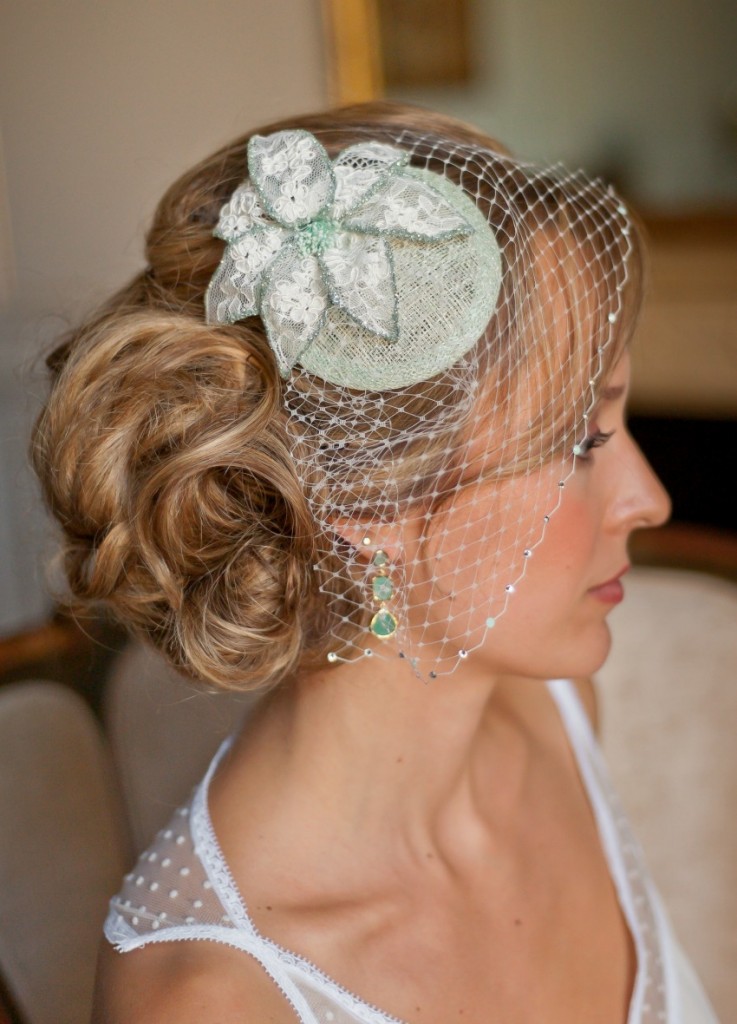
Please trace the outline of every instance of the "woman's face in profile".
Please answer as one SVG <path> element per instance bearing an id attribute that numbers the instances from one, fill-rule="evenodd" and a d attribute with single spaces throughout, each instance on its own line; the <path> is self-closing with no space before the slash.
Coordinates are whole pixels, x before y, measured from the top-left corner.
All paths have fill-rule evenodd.
<path id="1" fill-rule="evenodd" d="M 543 514 L 555 507 L 562 466 L 560 460 L 545 464 L 540 470 L 495 484 L 485 483 L 473 489 L 471 501 L 454 503 L 432 527 L 437 541 L 431 543 L 436 589 L 445 594 L 444 600 L 433 602 L 435 631 L 449 657 L 454 643 L 458 649 L 478 643 L 487 617 L 493 615 L 492 600 L 504 592 L 513 565 L 525 564 L 525 574 L 508 598 L 506 610 L 490 630 L 472 659 L 494 672 L 544 678 L 586 676 L 600 667 L 609 652 L 610 638 L 606 617 L 623 596 L 619 578 L 628 567 L 627 541 L 634 529 L 662 524 L 670 514 L 670 499 L 625 427 L 625 408 L 630 376 L 630 358 L 627 352 L 613 369 L 589 418 L 587 439 L 577 457 L 575 472 L 567 478 L 559 509 L 549 518 L 543 541 L 525 557 L 526 544 L 539 535 Z M 506 537 L 497 538 L 488 526 L 495 512 L 509 524 Z"/>

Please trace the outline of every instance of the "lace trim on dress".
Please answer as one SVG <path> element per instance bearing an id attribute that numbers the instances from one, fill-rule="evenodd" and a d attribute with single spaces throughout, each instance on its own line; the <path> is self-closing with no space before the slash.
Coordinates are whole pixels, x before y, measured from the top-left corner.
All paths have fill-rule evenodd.
<path id="1" fill-rule="evenodd" d="M 319 1024 L 304 997 L 282 969 L 268 955 L 264 955 L 263 944 L 257 936 L 248 936 L 231 928 L 209 925 L 186 925 L 174 926 L 156 933 L 137 934 L 118 913 L 111 911 L 105 924 L 105 935 L 118 951 L 125 952 L 153 943 L 175 941 L 207 940 L 230 946 L 248 954 L 258 961 L 277 986 L 299 1020 L 300 1024 Z"/>
<path id="2" fill-rule="evenodd" d="M 235 927 L 240 928 L 252 935 L 259 935 L 247 912 L 246 906 L 224 857 L 212 824 L 207 803 L 210 781 L 222 759 L 232 745 L 233 737 L 228 737 L 221 745 L 212 761 L 204 778 L 196 790 L 193 798 L 191 817 L 191 829 L 196 853 L 199 857 L 216 893 Z"/>
<path id="3" fill-rule="evenodd" d="M 212 824 L 208 804 L 209 784 L 222 758 L 232 744 L 232 739 L 227 739 L 222 744 L 194 796 L 191 819 L 191 825 L 196 851 L 202 860 L 215 892 L 220 898 L 234 925 L 244 929 L 267 950 L 259 958 L 264 965 L 267 959 L 276 959 L 292 974 L 308 977 L 311 986 L 334 998 L 367 1024 L 405 1024 L 401 1020 L 362 999 L 341 985 L 304 957 L 280 945 L 259 932 L 248 914 L 247 906 L 226 863 Z"/>

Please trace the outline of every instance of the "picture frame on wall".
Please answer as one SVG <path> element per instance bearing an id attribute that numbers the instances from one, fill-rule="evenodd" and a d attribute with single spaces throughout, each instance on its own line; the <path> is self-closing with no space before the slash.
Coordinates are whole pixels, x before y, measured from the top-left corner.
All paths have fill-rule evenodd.
<path id="1" fill-rule="evenodd" d="M 323 21 L 330 95 L 333 102 L 340 104 L 366 101 L 381 98 L 385 91 L 440 86 L 461 86 L 469 82 L 473 75 L 471 48 L 471 0 L 322 0 Z"/>
<path id="2" fill-rule="evenodd" d="M 458 85 L 468 84 L 472 74 L 469 30 L 470 0 L 377 0 L 383 72 L 386 86 L 390 89 Z"/>

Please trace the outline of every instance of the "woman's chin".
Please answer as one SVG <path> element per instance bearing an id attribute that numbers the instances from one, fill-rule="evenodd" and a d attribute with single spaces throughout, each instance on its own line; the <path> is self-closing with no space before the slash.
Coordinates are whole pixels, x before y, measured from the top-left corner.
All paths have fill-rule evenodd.
<path id="1" fill-rule="evenodd" d="M 553 656 L 547 663 L 548 667 L 547 671 L 539 674 L 541 678 L 587 678 L 599 671 L 606 661 L 611 650 L 612 640 L 608 625 L 604 622 L 578 635 L 567 650 L 560 652 L 558 657 Z"/>
<path id="2" fill-rule="evenodd" d="M 582 643 L 576 660 L 581 662 L 581 669 L 575 675 L 571 674 L 575 678 L 588 677 L 600 670 L 608 658 L 612 644 L 611 630 L 605 620 L 596 629 L 586 643 Z"/>

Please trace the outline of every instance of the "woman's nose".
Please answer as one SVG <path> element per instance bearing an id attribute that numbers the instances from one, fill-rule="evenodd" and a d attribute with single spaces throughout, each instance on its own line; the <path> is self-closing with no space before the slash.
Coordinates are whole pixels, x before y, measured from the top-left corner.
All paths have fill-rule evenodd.
<path id="1" fill-rule="evenodd" d="M 631 436 L 627 435 L 628 450 L 626 460 L 626 465 L 622 465 L 623 477 L 620 483 L 619 499 L 616 503 L 621 523 L 629 530 L 658 526 L 663 524 L 670 518 L 672 507 L 670 496 L 648 461 L 637 444 Z"/>

